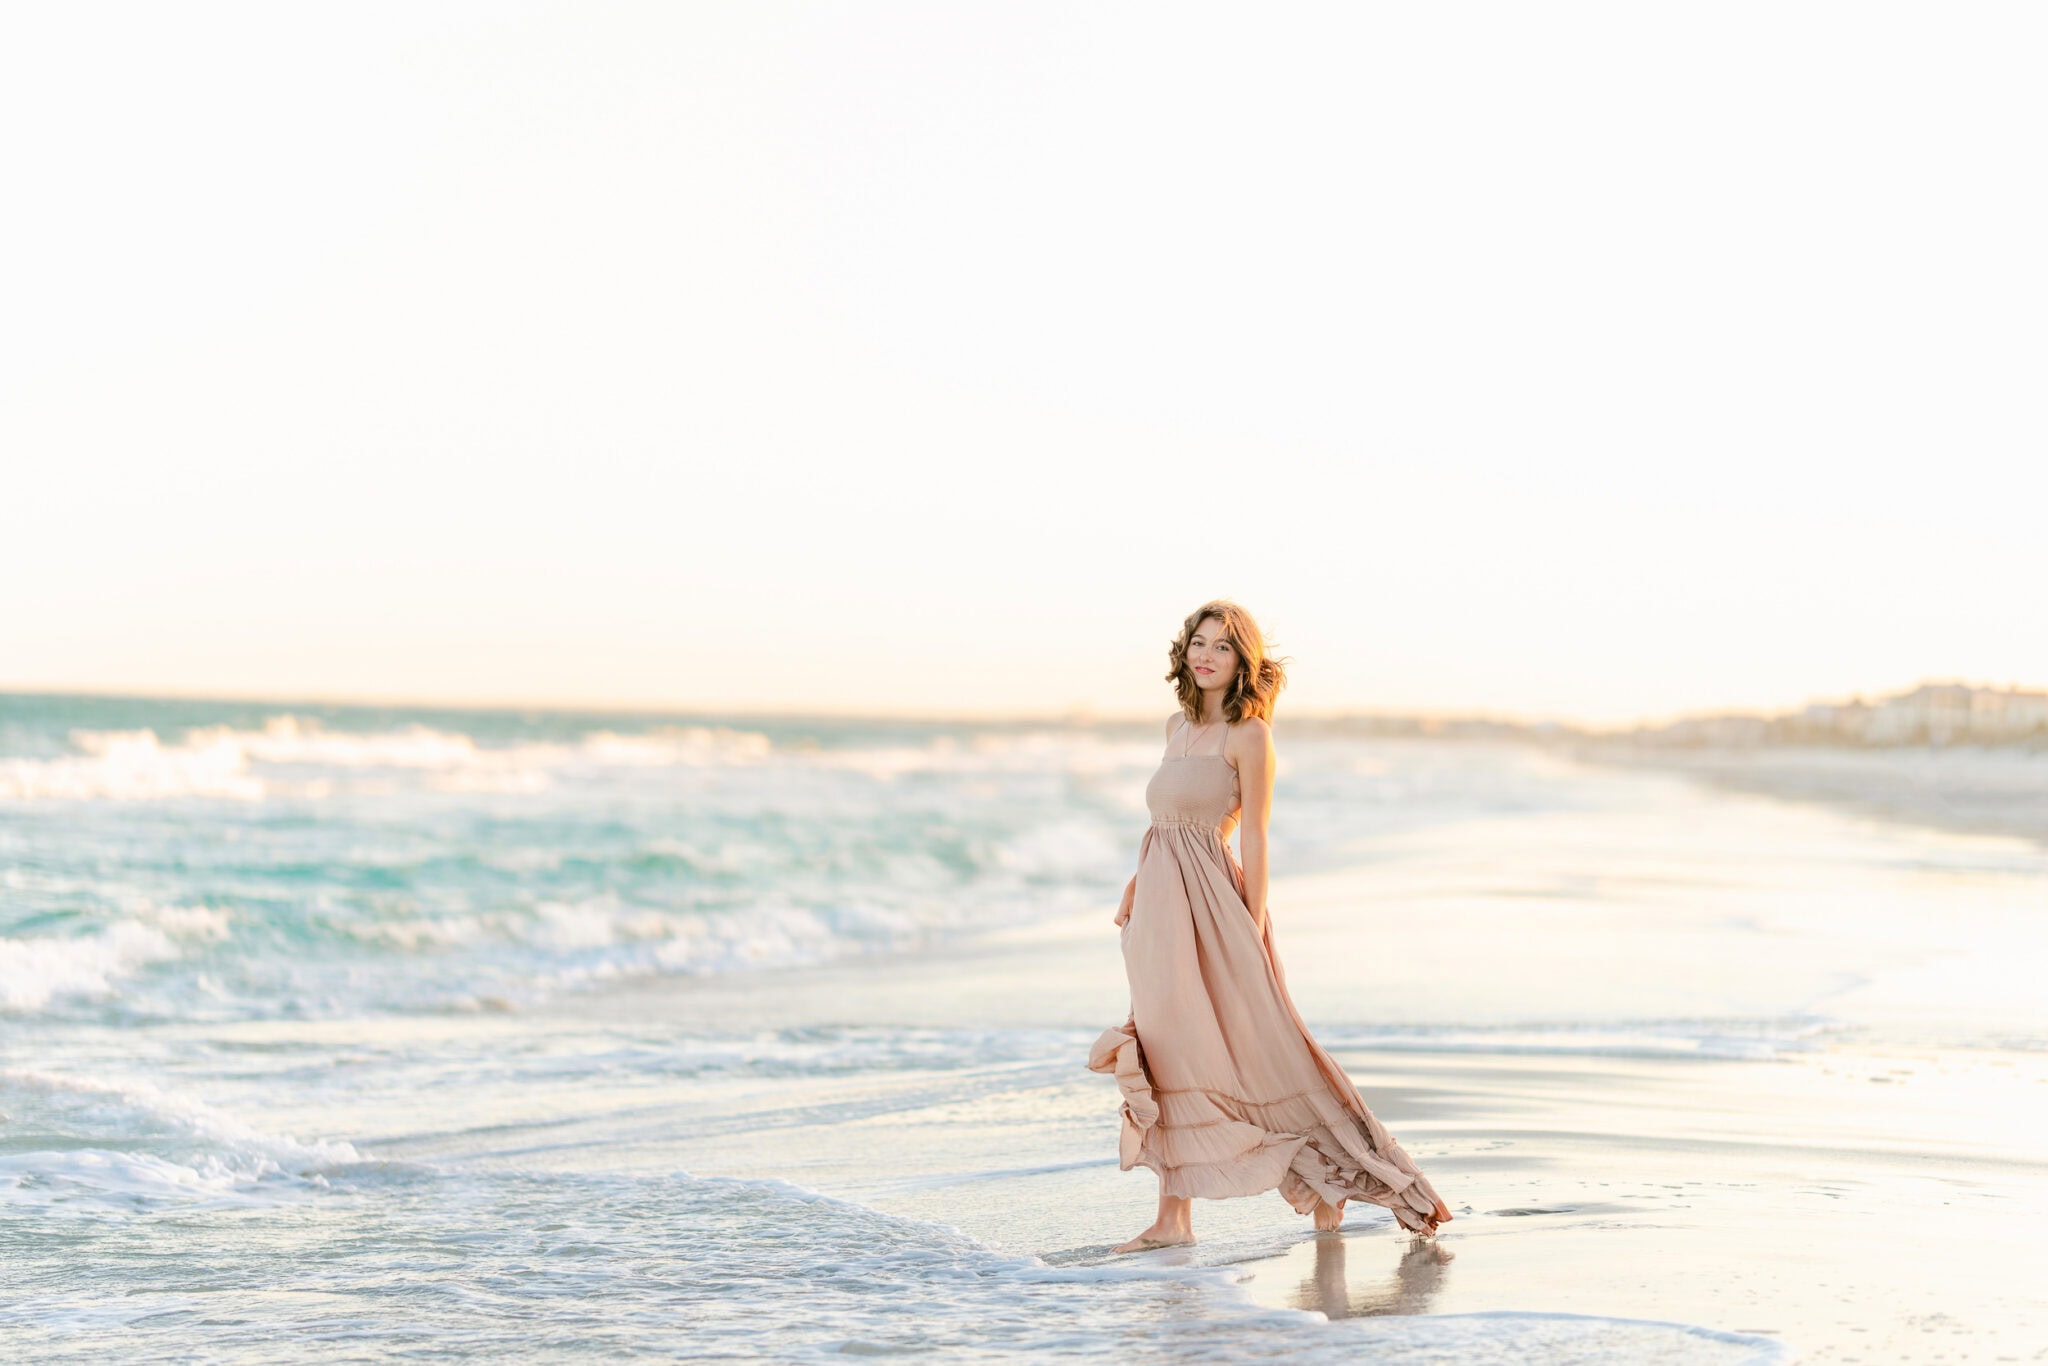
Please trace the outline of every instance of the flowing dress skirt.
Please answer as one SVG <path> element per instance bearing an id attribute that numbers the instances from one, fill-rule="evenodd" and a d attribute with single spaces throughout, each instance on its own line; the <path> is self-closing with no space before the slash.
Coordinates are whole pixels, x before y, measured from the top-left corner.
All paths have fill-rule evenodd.
<path id="1" fill-rule="evenodd" d="M 1114 1075 L 1122 1093 L 1120 1168 L 1147 1167 L 1159 1174 L 1165 1195 L 1218 1199 L 1276 1190 L 1301 1214 L 1356 1198 L 1387 1207 L 1404 1226 L 1422 1232 L 1440 1200 L 1428 1180 L 1372 1113 L 1344 1071 L 1311 1036 L 1287 990 L 1271 927 L 1256 929 L 1244 900 L 1243 872 L 1212 820 L 1156 820 L 1144 837 L 1131 916 L 1121 930 L 1131 994 L 1131 1015 L 1124 1025 L 1105 1030 L 1091 1049 L 1089 1068 Z"/>

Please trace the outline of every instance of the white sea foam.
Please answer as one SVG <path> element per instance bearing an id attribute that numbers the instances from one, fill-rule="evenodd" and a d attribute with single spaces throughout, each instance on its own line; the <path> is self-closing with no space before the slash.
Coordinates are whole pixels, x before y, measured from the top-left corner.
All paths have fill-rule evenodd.
<path id="1" fill-rule="evenodd" d="M 412 917 L 344 922 L 337 927 L 342 933 L 362 943 L 390 947 L 406 952 L 451 948 L 499 935 L 505 917 L 466 914 L 432 918 Z"/>
<path id="2" fill-rule="evenodd" d="M 319 1213 L 346 1218 L 347 1237 L 280 1229 L 253 1239 L 236 1206 L 253 1198 L 250 1186 L 97 1155 L 48 1167 L 52 1182 L 77 1180 L 99 1194 L 69 1204 L 117 1220 L 124 1208 L 183 1205 L 177 1240 L 209 1273 L 201 1280 L 150 1277 L 161 1257 L 84 1258 L 59 1277 L 48 1270 L 0 1304 L 0 1327 L 38 1339 L 38 1354 L 220 1356 L 309 1361 L 333 1354 L 337 1342 L 392 1344 L 439 1357 L 500 1359 L 549 1344 L 609 1343 L 632 1353 L 690 1360 L 759 1357 L 801 1363 L 911 1354 L 992 1362 L 1048 1355 L 1081 1360 L 1147 1360 L 1166 1355 L 1222 1363 L 1395 1359 L 1432 1366 L 1626 1362 L 1646 1366 L 1766 1366 L 1790 1355 L 1772 1340 L 1669 1323 L 1558 1314 L 1489 1314 L 1330 1321 L 1314 1311 L 1260 1307 L 1242 1292 L 1242 1269 L 1141 1258 L 1063 1266 L 993 1248 L 944 1225 L 903 1218 L 776 1180 L 484 1170 L 395 1209 L 370 1185 Z M 278 1295 L 277 1243 L 291 1247 L 290 1295 Z"/>
<path id="3" fill-rule="evenodd" d="M 1037 877 L 1109 876 L 1121 869 L 1130 853 L 1131 839 L 1118 839 L 1099 822 L 1068 820 L 1034 826 L 1004 841 L 995 851 L 995 862 L 1002 867 Z"/>
<path id="4" fill-rule="evenodd" d="M 1160 745 L 1149 741 L 1133 741 L 1046 729 L 1013 733 L 979 733 L 963 741 L 943 733 L 920 745 L 899 744 L 812 750 L 806 755 L 809 763 L 819 768 L 850 770 L 886 780 L 917 773 L 1064 773 L 1086 778 L 1151 767 L 1159 759 Z"/>
<path id="5" fill-rule="evenodd" d="M 227 938 L 233 919 L 228 912 L 208 907 L 169 906 L 161 907 L 143 907 L 139 913 L 145 920 L 175 939 L 190 941 L 212 941 Z"/>
<path id="6" fill-rule="evenodd" d="M 227 913 L 204 907 L 152 907 L 144 904 L 134 918 L 124 918 L 92 934 L 69 937 L 0 938 L 0 1012 L 38 1011 L 57 998 L 106 996 L 115 993 L 117 983 L 152 964 L 182 957 L 181 944 L 225 938 L 231 921 Z"/>
<path id="7" fill-rule="evenodd" d="M 480 752 L 473 739 L 465 734 L 442 732 L 416 723 L 393 731 L 365 733 L 328 731 L 317 724 L 286 715 L 269 718 L 261 730 L 251 731 L 220 727 L 194 730 L 187 735 L 186 745 L 230 745 L 251 759 L 274 764 L 303 764 L 351 768 L 452 768 L 475 762 Z"/>
<path id="8" fill-rule="evenodd" d="M 856 947 L 916 938 L 930 926 L 901 911 L 844 900 L 834 905 L 807 907 L 765 901 L 734 910 L 678 911 L 632 906 L 607 893 L 576 901 L 540 901 L 529 911 L 510 910 L 435 917 L 404 917 L 340 922 L 334 928 L 359 942 L 422 951 L 499 940 L 563 953 L 646 944 L 656 951 L 641 965 L 648 970 L 714 969 L 721 962 L 777 960 L 781 955 L 810 961 L 839 947 Z"/>
<path id="9" fill-rule="evenodd" d="M 72 737 L 81 754 L 48 759 L 0 758 L 0 799 L 34 799 L 38 798 L 140 800 L 195 795 L 254 801 L 264 794 L 263 782 L 248 773 L 244 750 L 232 740 L 217 738 L 165 747 L 152 730 L 131 731 L 78 731 Z"/>
<path id="10" fill-rule="evenodd" d="M 531 907 L 439 916 L 410 915 L 334 921 L 327 928 L 361 945 L 408 955 L 465 954 L 457 964 L 419 965 L 422 975 L 391 974 L 383 984 L 396 993 L 392 1003 L 411 1007 L 473 1004 L 486 998 L 533 1001 L 559 991 L 577 991 L 605 983 L 666 976 L 697 977 L 827 962 L 850 955 L 916 946 L 958 924 L 843 896 L 829 904 L 804 906 L 772 893 L 749 905 L 727 909 L 679 910 L 632 905 L 612 893 L 585 898 L 541 901 Z M 301 996 L 318 997 L 310 987 Z"/>
<path id="11" fill-rule="evenodd" d="M 1244 1292 L 1242 1269 L 1229 1265 L 1118 1258 L 1059 1265 L 991 1248 L 946 1225 L 890 1215 L 779 1180 L 695 1178 L 677 1173 L 693 1192 L 683 1202 L 715 1217 L 714 1229 L 752 1232 L 751 1253 L 735 1266 L 728 1238 L 712 1237 L 684 1263 L 704 1259 L 706 1280 L 739 1294 L 710 1294 L 696 1308 L 708 1324 L 737 1329 L 754 1321 L 778 1325 L 777 1355 L 794 1361 L 965 1348 L 1019 1356 L 1049 1349 L 1106 1360 L 1143 1355 L 1169 1333 L 1175 1353 L 1218 1362 L 1398 1360 L 1432 1366 L 1624 1361 L 1649 1366 L 1694 1366 L 1699 1363 L 1777 1366 L 1793 1354 L 1773 1339 L 1684 1324 L 1558 1313 L 1494 1313 L 1329 1320 L 1319 1312 L 1265 1307 Z M 781 1287 L 800 1267 L 804 1312 L 788 1314 Z M 913 1295 L 921 1311 L 908 1319 L 883 1306 Z"/>
<path id="12" fill-rule="evenodd" d="M 150 1154 L 92 1149 L 63 1150 L 0 1155 L 0 1202 L 62 1204 L 81 1199 L 127 1204 L 185 1198 L 217 1199 L 234 1195 L 260 1177 L 261 1173 L 240 1170 L 214 1157 L 189 1166 Z"/>
<path id="13" fill-rule="evenodd" d="M 329 1141 L 308 1142 L 260 1130 L 223 1111 L 141 1081 L 106 1082 L 32 1069 L 0 1069 L 0 1091 L 10 1131 L 61 1139 L 63 1147 L 0 1155 L 0 1202 L 73 1207 L 258 1199 L 257 1187 L 280 1178 L 299 1185 L 323 1183 L 322 1170 L 364 1160 L 352 1143 Z"/>
<path id="14" fill-rule="evenodd" d="M 573 750 L 576 760 L 598 766 L 628 767 L 721 766 L 754 763 L 768 758 L 774 749 L 767 736 L 759 733 L 707 727 L 662 727 L 641 735 L 622 735 L 604 731 L 590 733 Z"/>
<path id="15" fill-rule="evenodd" d="M 1335 1032 L 1320 1037 L 1326 1048 L 1367 1052 L 1461 1053 L 1668 1058 L 1685 1057 L 1720 1060 L 1768 1060 L 1814 1049 L 1833 1025 L 1826 1020 L 1798 1019 L 1782 1021 L 1661 1021 L 1611 1025 L 1549 1025 L 1522 1027 L 1463 1028 L 1452 1026 Z"/>
<path id="16" fill-rule="evenodd" d="M 771 966 L 792 966 L 825 962 L 848 953 L 912 942 L 924 931 L 914 919 L 882 909 L 845 906 L 822 908 L 766 904 L 739 911 L 715 911 L 690 915 L 624 910 L 604 900 L 546 907 L 538 917 L 513 924 L 516 935 L 552 950 L 617 949 L 593 961 L 573 962 L 539 977 L 544 987 L 567 988 L 628 977 L 666 975 L 706 976 Z"/>
<path id="17" fill-rule="evenodd" d="M 771 741 L 760 733 L 701 726 L 659 728 L 637 736 L 597 730 L 574 743 L 527 742 L 485 747 L 468 735 L 415 724 L 384 732 L 337 732 L 292 715 L 279 715 L 257 729 L 196 728 L 169 744 L 152 730 L 70 732 L 75 755 L 0 758 L 0 799 L 135 800 L 206 797 L 251 801 L 274 795 L 318 798 L 345 791 L 361 794 L 401 790 L 399 786 L 347 780 L 349 774 L 379 771 L 414 773 L 419 786 L 431 791 L 517 794 L 544 791 L 555 774 L 623 768 L 721 767 L 757 763 L 772 755 Z M 328 770 L 331 776 L 309 777 L 306 770 Z"/>

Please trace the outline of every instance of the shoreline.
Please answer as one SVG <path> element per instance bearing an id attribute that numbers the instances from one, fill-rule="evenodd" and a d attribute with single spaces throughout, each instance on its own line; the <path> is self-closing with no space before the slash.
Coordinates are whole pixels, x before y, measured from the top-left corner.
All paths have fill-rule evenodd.
<path id="1" fill-rule="evenodd" d="M 1338 1234 L 1319 1234 L 1274 1194 L 1196 1203 L 1197 1245 L 1117 1258 L 1108 1248 L 1150 1218 L 1154 1189 L 1142 1170 L 1117 1170 L 1115 1087 L 1083 1070 L 1081 1010 L 1121 984 L 1113 944 L 1097 938 L 1092 916 L 898 960 L 775 971 L 773 982 L 653 983 L 640 993 L 580 1002 L 575 1015 L 773 1030 L 828 1017 L 850 1028 L 957 1025 L 963 1003 L 983 1028 L 1044 1031 L 1029 1053 L 962 1069 L 749 1087 L 744 1109 L 663 1145 L 688 1170 L 749 1179 L 780 1178 L 891 1214 L 951 1227 L 1002 1253 L 1036 1256 L 1053 1268 L 1154 1268 L 1160 1273 L 1230 1271 L 1241 1296 L 1266 1309 L 1372 1321 L 1359 1348 L 1428 1355 L 1428 1332 L 1488 1316 L 1574 1320 L 1588 1333 L 1658 1323 L 1746 1349 L 1745 1361 L 1783 1360 L 1766 1342 L 1814 1362 L 1992 1359 L 2048 1336 L 2048 1301 L 2029 1270 L 2048 1211 L 2048 1154 L 2014 1100 L 2048 1110 L 2048 1056 L 1825 1041 L 1760 1059 L 1624 1054 L 1560 1044 L 1546 1051 L 1374 1049 L 1317 1029 L 1380 1116 L 1443 1191 L 1456 1216 L 1436 1241 L 1405 1238 L 1381 1209 L 1354 1206 Z M 1302 926 L 1289 964 L 1316 995 L 1329 987 L 1317 934 Z"/>
<path id="2" fill-rule="evenodd" d="M 1964 746 L 1875 749 L 1804 747 L 1684 751 L 1602 746 L 1572 749 L 1572 756 L 1590 764 L 1682 775 L 1721 789 L 1845 811 L 1887 822 L 1964 835 L 2017 837 L 2048 848 L 2048 751 L 2024 748 Z"/>

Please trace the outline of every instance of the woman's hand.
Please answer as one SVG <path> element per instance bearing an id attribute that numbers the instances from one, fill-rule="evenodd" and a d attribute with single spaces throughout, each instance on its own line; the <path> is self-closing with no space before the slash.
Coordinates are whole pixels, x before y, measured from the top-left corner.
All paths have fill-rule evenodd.
<path id="1" fill-rule="evenodd" d="M 1135 875 L 1125 888 L 1120 905 L 1113 922 L 1117 926 L 1121 927 L 1127 922 L 1130 916 L 1134 900 L 1136 880 Z"/>

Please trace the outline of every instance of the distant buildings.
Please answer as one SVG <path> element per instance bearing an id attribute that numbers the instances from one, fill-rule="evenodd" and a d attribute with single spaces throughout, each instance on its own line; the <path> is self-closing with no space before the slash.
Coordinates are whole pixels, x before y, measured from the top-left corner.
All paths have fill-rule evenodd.
<path id="1" fill-rule="evenodd" d="M 1959 683 L 1928 683 L 1896 696 L 1810 704 L 1796 712 L 1774 716 L 1732 714 L 1696 717 L 1625 731 L 1595 731 L 1554 722 L 1526 723 L 1486 718 L 1355 715 L 1289 718 L 1287 725 L 1296 733 L 1386 738 L 1514 741 L 1572 747 L 1723 750 L 1783 746 L 1892 747 L 1962 745 L 1990 745 L 2048 751 L 2048 692 L 1976 687 Z"/>
<path id="2" fill-rule="evenodd" d="M 1626 738 L 1654 746 L 1735 748 L 1774 744 L 1818 744 L 1881 747 L 1964 744 L 2022 744 L 2048 746 L 2048 692 L 1983 688 L 1957 683 L 1928 683 L 1902 694 L 1867 702 L 1859 697 L 1846 702 L 1811 704 L 1796 713 L 1774 717 L 1736 716 L 1689 718 L 1660 727 L 1640 728 Z"/>

